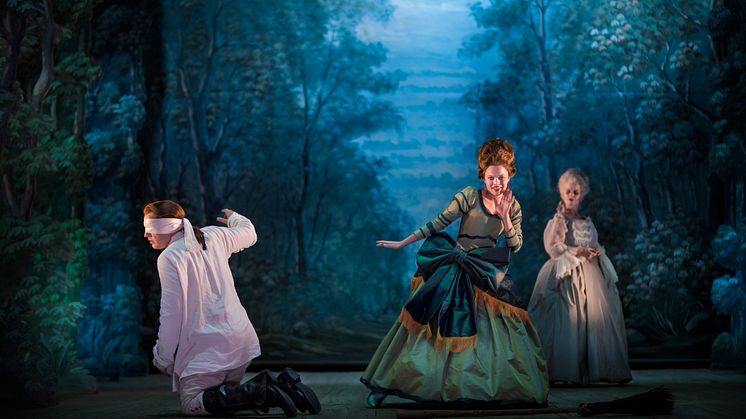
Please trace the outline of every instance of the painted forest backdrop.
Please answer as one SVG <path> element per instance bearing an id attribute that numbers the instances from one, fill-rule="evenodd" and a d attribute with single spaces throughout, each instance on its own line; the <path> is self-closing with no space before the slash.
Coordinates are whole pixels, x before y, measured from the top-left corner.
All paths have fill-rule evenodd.
<path id="1" fill-rule="evenodd" d="M 402 3 L 370 0 L 271 1 L 187 0 L 98 1 L 7 0 L 2 3 L 0 33 L 0 172 L 2 176 L 0 350 L 3 395 L 45 403 L 60 386 L 92 385 L 92 378 L 147 373 L 158 326 L 159 284 L 155 267 L 156 255 L 142 238 L 142 205 L 165 197 L 181 202 L 195 225 L 213 224 L 221 208 L 230 207 L 250 217 L 258 229 L 258 245 L 231 258 L 237 289 L 262 342 L 265 361 L 366 361 L 408 297 L 407 278 L 415 269 L 411 254 L 374 248 L 376 238 L 402 238 L 428 219 L 415 219 L 393 196 L 387 175 L 392 163 L 366 152 L 360 139 L 403 129 L 408 123 L 391 100 L 408 73 L 385 70 L 388 49 L 357 31 L 366 22 L 388 22 Z M 464 39 L 458 54 L 465 59 L 493 54 L 490 68 L 460 94 L 459 105 L 473 115 L 474 133 L 461 147 L 471 157 L 484 139 L 498 135 L 514 143 L 518 156 L 518 174 L 512 183 L 524 210 L 525 243 L 510 270 L 527 299 L 545 255 L 540 236 L 557 202 L 556 179 L 564 168 L 577 165 L 590 174 L 592 189 L 585 206 L 618 270 L 633 360 L 711 359 L 714 366 L 744 366 L 746 231 L 744 224 L 746 157 L 744 5 L 728 0 L 496 0 L 476 2 L 469 11 L 477 29 Z"/>

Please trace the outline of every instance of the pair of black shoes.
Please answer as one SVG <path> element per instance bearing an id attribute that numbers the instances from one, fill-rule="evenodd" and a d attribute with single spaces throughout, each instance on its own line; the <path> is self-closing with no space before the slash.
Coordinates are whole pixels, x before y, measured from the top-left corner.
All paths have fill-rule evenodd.
<path id="1" fill-rule="evenodd" d="M 270 408 L 277 407 L 281 408 L 286 417 L 294 417 L 300 412 L 314 414 L 321 412 L 320 404 L 314 392 L 307 386 L 301 383 L 300 376 L 290 368 L 286 368 L 277 376 L 267 370 L 262 371 L 250 380 L 242 384 L 224 384 L 216 388 L 208 390 L 203 393 L 203 403 L 206 411 L 215 415 L 224 415 L 243 410 L 251 410 L 268 412 Z"/>
<path id="2" fill-rule="evenodd" d="M 291 368 L 287 367 L 275 378 L 269 370 L 264 371 L 268 376 L 271 382 L 274 383 L 291 398 L 298 411 L 302 413 L 316 414 L 321 411 L 320 403 L 315 393 L 307 386 L 301 382 L 300 375 Z"/>

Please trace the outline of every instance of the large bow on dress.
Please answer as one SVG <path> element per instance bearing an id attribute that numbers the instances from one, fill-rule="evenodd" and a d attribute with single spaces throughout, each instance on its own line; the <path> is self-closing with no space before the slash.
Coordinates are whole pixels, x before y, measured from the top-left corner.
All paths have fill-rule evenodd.
<path id="1" fill-rule="evenodd" d="M 472 346 L 477 332 L 476 323 L 476 310 L 473 286 L 475 286 L 491 296 L 511 304 L 515 304 L 515 293 L 510 289 L 509 280 L 504 283 L 509 262 L 510 251 L 504 248 L 478 248 L 466 251 L 462 248 L 448 235 L 440 233 L 428 237 L 417 254 L 417 264 L 425 282 L 406 304 L 400 317 L 426 327 L 435 321 L 439 338 L 450 340 L 467 339 L 462 346 Z"/>

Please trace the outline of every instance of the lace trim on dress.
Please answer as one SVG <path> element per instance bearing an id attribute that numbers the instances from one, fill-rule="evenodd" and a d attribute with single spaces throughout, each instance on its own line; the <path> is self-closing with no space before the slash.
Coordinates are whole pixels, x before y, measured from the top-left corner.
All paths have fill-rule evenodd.
<path id="1" fill-rule="evenodd" d="M 565 252 L 560 256 L 556 259 L 555 274 L 555 279 L 561 279 L 566 277 L 571 276 L 573 270 L 580 266 L 582 262 L 580 259 L 568 252 Z"/>
<path id="2" fill-rule="evenodd" d="M 589 217 L 585 219 L 573 220 L 573 238 L 577 246 L 589 246 L 591 243 L 593 234 L 592 227 L 592 223 Z"/>

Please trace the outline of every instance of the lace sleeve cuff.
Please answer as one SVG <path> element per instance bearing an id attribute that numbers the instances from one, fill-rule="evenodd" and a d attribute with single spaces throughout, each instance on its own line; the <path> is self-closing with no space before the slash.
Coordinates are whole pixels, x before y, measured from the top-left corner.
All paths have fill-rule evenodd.
<path id="1" fill-rule="evenodd" d="M 571 275 L 572 271 L 576 268 L 581 264 L 581 259 L 580 259 L 571 253 L 565 250 L 559 257 L 555 258 L 556 262 L 555 271 L 555 275 L 556 279 L 560 279 Z"/>

